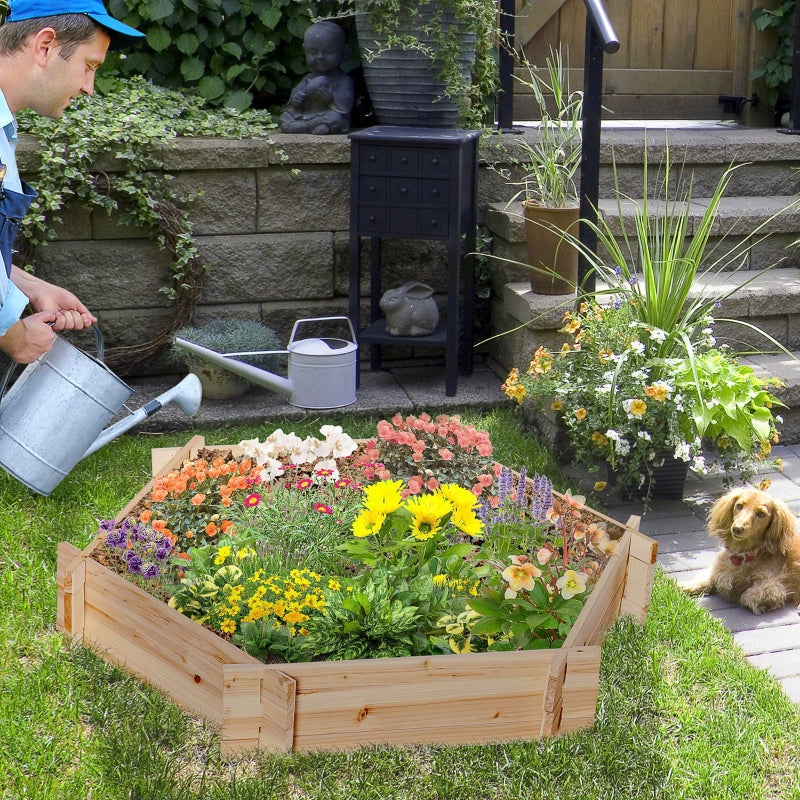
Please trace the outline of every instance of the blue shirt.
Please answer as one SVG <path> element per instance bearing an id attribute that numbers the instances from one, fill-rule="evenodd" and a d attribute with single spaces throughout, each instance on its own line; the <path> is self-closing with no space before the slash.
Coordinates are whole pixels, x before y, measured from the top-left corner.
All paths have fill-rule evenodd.
<path id="1" fill-rule="evenodd" d="M 6 166 L 7 170 L 3 182 L 4 186 L 13 191 L 22 192 L 22 188 L 15 156 L 15 150 L 17 143 L 17 123 L 8 106 L 2 91 L 0 91 L 0 162 Z M 9 280 L 5 264 L 0 269 L 0 336 L 4 335 L 11 326 L 18 320 L 28 303 L 28 298 Z"/>

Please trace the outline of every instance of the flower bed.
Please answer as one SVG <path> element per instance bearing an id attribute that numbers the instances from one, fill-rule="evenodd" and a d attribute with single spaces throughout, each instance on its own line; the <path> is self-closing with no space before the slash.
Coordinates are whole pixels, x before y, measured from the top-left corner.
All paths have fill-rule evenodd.
<path id="1" fill-rule="evenodd" d="M 112 663 L 118 664 L 165 691 L 176 703 L 222 726 L 223 751 L 228 757 L 257 747 L 275 750 L 344 749 L 371 743 L 464 743 L 549 736 L 592 725 L 594 719 L 603 633 L 616 617 L 627 612 L 644 621 L 649 601 L 657 544 L 637 531 L 638 518 L 632 517 L 626 526 L 592 512 L 596 517 L 625 530 L 561 649 L 523 650 L 296 663 L 264 663 L 185 616 L 94 558 L 106 541 L 100 536 L 82 551 L 63 541 L 58 550 L 58 627 L 78 641 L 97 649 Z M 197 454 L 206 444 L 197 436 L 154 471 L 164 475 Z M 153 489 L 151 481 L 116 518 L 121 522 Z"/>

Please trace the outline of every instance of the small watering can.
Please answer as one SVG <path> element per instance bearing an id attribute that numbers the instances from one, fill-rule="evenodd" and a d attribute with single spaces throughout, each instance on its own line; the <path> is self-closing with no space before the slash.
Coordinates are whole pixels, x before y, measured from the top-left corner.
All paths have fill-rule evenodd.
<path id="1" fill-rule="evenodd" d="M 347 316 L 302 319 L 295 322 L 287 350 L 238 352 L 222 354 L 180 338 L 175 339 L 175 345 L 205 359 L 220 367 L 288 397 L 290 404 L 307 409 L 328 409 L 351 405 L 356 399 L 357 359 L 357 346 L 352 325 Z M 298 327 L 302 324 L 312 322 L 326 322 L 336 320 L 346 321 L 353 339 L 327 338 L 295 339 Z M 288 354 L 288 378 L 281 377 L 233 357 L 272 354 Z"/>
<path id="2" fill-rule="evenodd" d="M 190 374 L 174 387 L 104 430 L 105 426 L 122 407 L 133 391 L 103 363 L 103 340 L 99 329 L 94 325 L 98 343 L 98 353 L 96 358 L 75 347 L 60 336 L 56 336 L 53 347 L 25 369 L 0 402 L 0 466 L 35 492 L 47 496 L 79 461 L 141 422 L 174 400 L 188 417 L 198 410 L 201 399 L 200 379 Z M 0 386 L 1 395 L 16 365 L 12 363 Z"/>

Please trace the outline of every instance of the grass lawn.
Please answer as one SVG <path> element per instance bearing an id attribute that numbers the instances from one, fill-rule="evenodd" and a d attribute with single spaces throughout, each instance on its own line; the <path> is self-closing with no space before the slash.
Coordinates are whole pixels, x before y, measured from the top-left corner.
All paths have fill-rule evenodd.
<path id="1" fill-rule="evenodd" d="M 254 754 L 252 758 L 229 763 L 220 760 L 218 733 L 200 719 L 189 717 L 162 696 L 81 647 L 72 647 L 55 629 L 56 601 L 55 572 L 57 542 L 67 540 L 82 548 L 95 536 L 97 519 L 113 517 L 149 478 L 150 447 L 185 444 L 189 433 L 121 438 L 79 464 L 48 499 L 33 495 L 4 473 L 0 474 L 0 646 L 0 798 L 78 798 L 158 800 L 274 800 L 395 800 L 509 800 L 516 798 L 567 800 L 652 798 L 706 800 L 800 799 L 800 711 L 767 675 L 750 667 L 722 625 L 658 573 L 648 620 L 644 628 L 624 619 L 611 631 L 604 649 L 597 719 L 594 728 L 554 740 L 461 747 L 424 746 L 409 748 L 369 747 L 352 752 L 281 755 Z M 555 476 L 554 467 L 519 426 L 512 411 L 464 415 L 464 420 L 490 431 L 498 461 Z M 244 438 L 264 437 L 277 427 L 303 435 L 317 432 L 324 419 L 305 424 L 272 422 L 266 427 L 200 431 L 210 444 L 234 443 Z M 376 420 L 354 419 L 343 427 L 356 438 L 372 433 Z"/>

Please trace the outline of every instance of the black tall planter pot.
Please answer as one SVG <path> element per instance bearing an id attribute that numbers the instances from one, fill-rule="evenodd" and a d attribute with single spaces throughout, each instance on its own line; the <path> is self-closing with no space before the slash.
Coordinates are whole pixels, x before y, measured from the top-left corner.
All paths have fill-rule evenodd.
<path id="1" fill-rule="evenodd" d="M 439 74 L 437 66 L 426 52 L 414 49 L 388 48 L 388 35 L 376 32 L 368 14 L 356 13 L 355 19 L 364 78 L 377 123 L 383 125 L 452 128 L 459 128 L 459 113 L 455 99 L 448 95 L 446 86 Z M 432 4 L 422 5 L 418 16 L 412 16 L 400 23 L 393 35 L 417 39 L 424 49 L 434 52 L 438 50 L 435 32 L 422 30 L 430 21 Z M 462 45 L 459 62 L 464 80 L 468 83 L 471 67 L 475 58 L 475 34 L 458 30 L 460 24 L 450 13 L 442 12 L 441 28 L 454 28 L 453 35 L 461 37 Z"/>
<path id="2" fill-rule="evenodd" d="M 674 458 L 671 454 L 664 457 L 664 463 L 659 467 L 652 469 L 640 487 L 617 485 L 616 475 L 608 464 L 608 480 L 609 486 L 613 487 L 621 498 L 632 500 L 642 500 L 649 497 L 649 500 L 679 500 L 683 499 L 685 484 L 688 473 L 688 462 Z"/>

